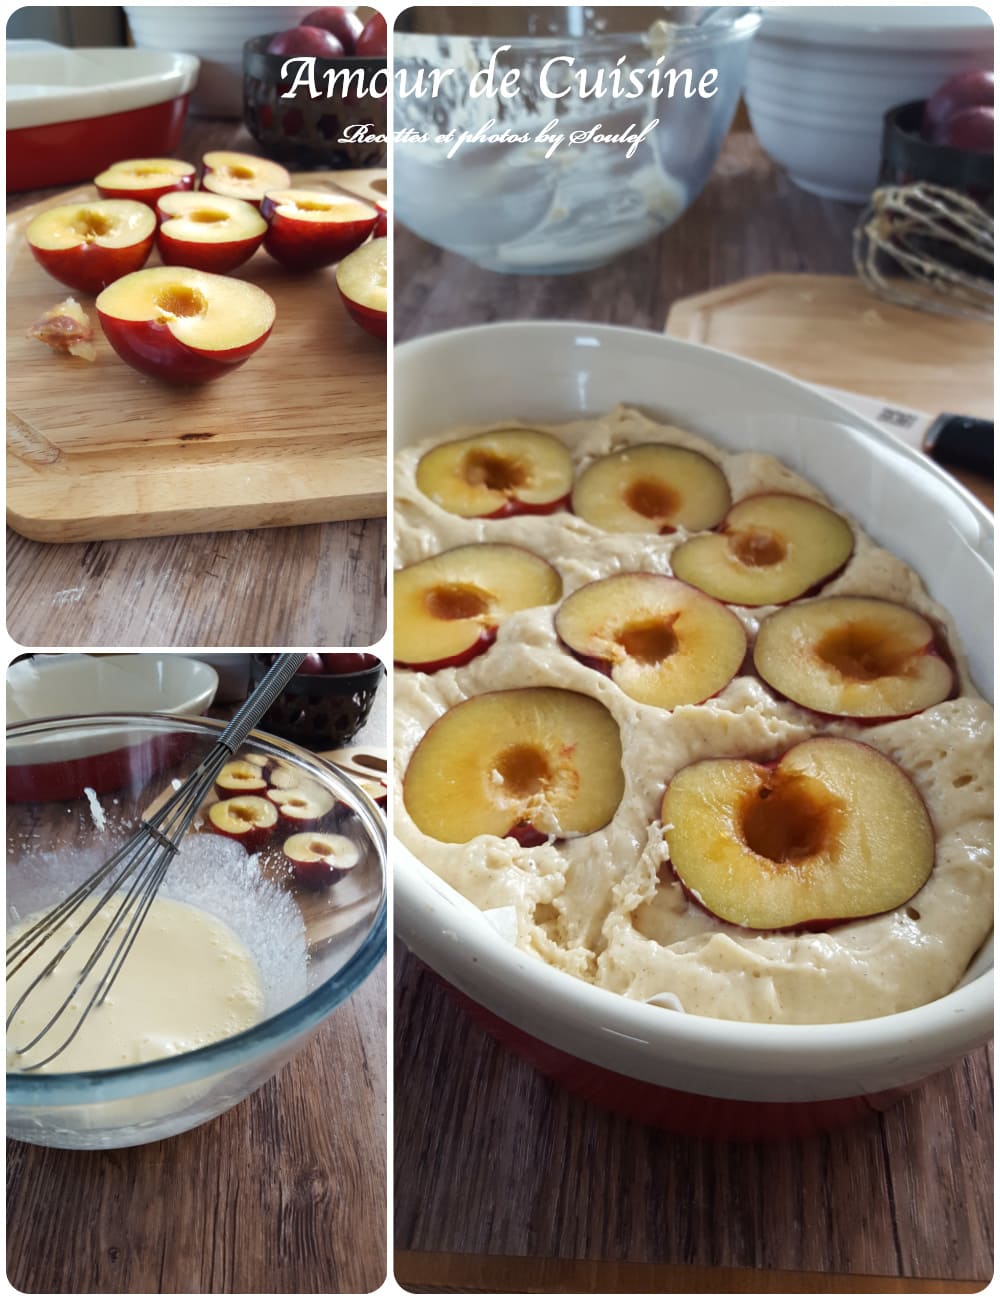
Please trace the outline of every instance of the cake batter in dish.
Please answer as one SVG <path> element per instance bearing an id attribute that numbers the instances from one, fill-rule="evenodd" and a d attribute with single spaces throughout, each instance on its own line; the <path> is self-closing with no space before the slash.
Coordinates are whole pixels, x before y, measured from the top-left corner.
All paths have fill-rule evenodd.
<path id="1" fill-rule="evenodd" d="M 554 606 L 518 611 L 501 625 L 494 645 L 466 664 L 429 674 L 397 670 L 395 680 L 395 763 L 401 779 L 418 743 L 435 720 L 462 701 L 488 691 L 554 685 L 603 702 L 620 727 L 626 792 L 611 822 L 595 833 L 525 848 L 513 838 L 481 835 L 464 844 L 443 843 L 421 832 L 407 812 L 400 779 L 394 783 L 396 833 L 417 858 L 481 908 L 514 925 L 518 947 L 579 978 L 635 999 L 654 999 L 695 1014 L 753 1022 L 826 1023 L 882 1016 L 927 1003 L 952 990 L 992 928 L 992 710 L 972 685 L 950 618 L 927 594 L 918 576 L 902 560 L 877 547 L 846 514 L 855 536 L 854 553 L 842 571 L 823 586 L 822 595 L 871 596 L 902 603 L 942 625 L 957 669 L 955 696 L 914 716 L 877 725 L 819 717 L 780 697 L 747 669 L 707 703 L 664 710 L 632 700 L 608 677 L 583 665 L 560 645 L 553 626 Z M 935 865 L 925 885 L 903 907 L 818 931 L 752 931 L 722 922 L 689 899 L 670 869 L 668 836 L 658 820 L 663 792 L 674 774 L 697 759 L 726 757 L 775 758 L 796 743 L 818 734 L 858 738 L 893 759 L 913 780 L 930 814 L 935 836 Z M 480 431 L 463 427 L 399 452 L 396 459 L 397 564 L 404 565 L 476 540 L 520 544 L 549 560 L 562 576 L 565 595 L 596 579 L 631 570 L 671 574 L 671 552 L 689 536 L 683 529 L 665 536 L 606 533 L 568 512 L 468 520 L 445 512 L 415 486 L 416 465 L 429 447 Z M 757 492 L 789 492 L 827 503 L 819 491 L 768 454 L 724 452 L 702 438 L 620 406 L 603 418 L 537 428 L 562 440 L 571 450 L 577 473 L 594 459 L 632 444 L 663 442 L 701 451 L 725 473 L 734 503 Z M 753 640 L 760 622 L 776 608 L 732 607 Z"/>
<path id="2" fill-rule="evenodd" d="M 264 993 L 255 961 L 240 939 L 220 920 L 185 903 L 161 897 L 154 900 L 128 958 L 105 1001 L 87 1015 L 78 1034 L 60 1054 L 38 1072 L 53 1073 L 113 1069 L 185 1053 L 237 1034 L 259 1022 L 264 1014 Z M 31 1041 L 70 992 L 83 966 L 108 927 L 117 905 L 112 897 L 83 932 L 56 969 L 32 991 L 7 1030 L 7 1070 L 19 1069 L 17 1048 Z M 7 984 L 8 1007 L 12 1007 L 26 987 L 72 933 L 72 923 L 66 922 Z M 94 989 L 85 982 L 66 1015 L 30 1053 L 29 1063 L 57 1047 L 60 1033 L 68 1034 Z M 7 935 L 9 943 L 39 918 L 28 919 Z"/>

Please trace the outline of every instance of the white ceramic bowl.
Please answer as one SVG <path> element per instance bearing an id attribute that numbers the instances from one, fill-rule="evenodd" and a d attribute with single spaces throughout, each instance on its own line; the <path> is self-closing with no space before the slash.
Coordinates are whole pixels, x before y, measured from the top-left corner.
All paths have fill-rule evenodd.
<path id="1" fill-rule="evenodd" d="M 907 5 L 903 6 L 769 7 L 751 49 L 746 78 L 745 95 L 751 123 L 762 147 L 802 187 L 823 197 L 865 202 L 878 180 L 883 114 L 892 106 L 929 96 L 947 78 L 958 71 L 993 67 L 993 26 L 983 8 Z"/>
<path id="2" fill-rule="evenodd" d="M 124 6 L 136 46 L 161 50 L 181 50 L 199 57 L 201 68 L 191 106 L 192 112 L 205 116 L 241 118 L 243 114 L 243 44 L 250 38 L 295 27 L 315 6 L 250 6 L 200 5 L 184 6 L 179 13 L 176 6 Z"/>
<path id="3" fill-rule="evenodd" d="M 651 1122 L 715 1137 L 755 1137 L 812 1132 L 883 1106 L 920 1080 L 948 1066 L 989 1038 L 992 1025 L 991 946 L 979 954 L 958 989 L 927 1006 L 870 1021 L 810 1026 L 744 1024 L 669 1012 L 587 985 L 510 946 L 475 908 L 396 843 L 395 856 L 395 927 L 405 942 L 457 991 L 492 1031 L 546 1072 L 589 1097 Z M 992 520 L 977 502 L 939 467 L 818 392 L 768 368 L 707 348 L 640 331 L 569 323 L 532 323 L 479 327 L 419 339 L 396 348 L 394 367 L 397 447 L 456 425 L 510 418 L 553 422 L 603 413 L 623 401 L 701 432 L 729 449 L 770 451 L 823 488 L 880 542 L 912 564 L 955 619 L 979 689 L 992 696 L 992 674 Z"/>

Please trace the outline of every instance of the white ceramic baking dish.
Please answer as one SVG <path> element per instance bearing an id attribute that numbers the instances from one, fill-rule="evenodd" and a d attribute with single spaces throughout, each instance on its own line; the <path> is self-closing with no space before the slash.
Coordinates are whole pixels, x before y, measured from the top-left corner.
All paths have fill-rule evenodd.
<path id="1" fill-rule="evenodd" d="M 870 1021 L 812 1026 L 742 1024 L 667 1011 L 592 987 L 512 947 L 479 912 L 396 842 L 394 850 L 396 928 L 402 939 L 458 993 L 461 1001 L 493 1032 L 544 1071 L 574 1089 L 641 1119 L 695 1134 L 728 1138 L 802 1135 L 883 1107 L 907 1089 L 989 1040 L 992 1024 L 991 944 L 977 956 L 958 989 L 928 1006 Z M 770 451 L 817 484 L 881 543 L 914 565 L 935 597 L 952 612 L 979 689 L 992 698 L 993 520 L 974 498 L 929 460 L 811 388 L 767 368 L 705 347 L 639 331 L 571 323 L 532 323 L 489 326 L 435 335 L 402 345 L 395 352 L 396 447 L 458 425 L 512 418 L 556 422 L 604 412 L 625 401 L 704 434 L 728 449 Z"/>

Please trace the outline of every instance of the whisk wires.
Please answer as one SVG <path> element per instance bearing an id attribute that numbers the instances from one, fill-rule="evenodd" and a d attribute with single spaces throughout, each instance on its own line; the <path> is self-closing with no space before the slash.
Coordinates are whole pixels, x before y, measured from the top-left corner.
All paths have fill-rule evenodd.
<path id="1" fill-rule="evenodd" d="M 92 1011 L 106 1000 L 128 957 L 180 844 L 225 763 L 229 761 L 302 662 L 303 654 L 281 655 L 196 769 L 153 814 L 149 814 L 123 846 L 64 899 L 7 946 L 7 980 L 26 965 L 68 922 L 72 927 L 69 934 L 8 1010 L 6 1025 L 8 1035 L 19 1011 L 61 964 L 86 931 L 111 906 L 113 911 L 67 994 L 30 1040 L 16 1048 L 21 1071 L 37 1071 L 55 1059 L 72 1043 Z M 43 1056 L 29 1064 L 24 1058 L 43 1041 Z M 65 1034 L 50 1051 L 49 1035 Z M 83 991 L 84 1004 L 76 1001 Z"/>

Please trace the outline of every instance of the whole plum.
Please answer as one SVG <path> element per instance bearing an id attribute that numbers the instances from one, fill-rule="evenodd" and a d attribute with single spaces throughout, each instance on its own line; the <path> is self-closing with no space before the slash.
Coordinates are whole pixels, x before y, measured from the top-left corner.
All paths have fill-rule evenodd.
<path id="1" fill-rule="evenodd" d="M 974 106 L 962 110 L 954 114 L 943 124 L 935 141 L 961 150 L 987 153 L 992 153 L 994 148 L 994 108 L 984 106 Z"/>
<path id="2" fill-rule="evenodd" d="M 364 23 L 352 10 L 337 6 L 315 9 L 303 19 L 300 25 L 321 29 L 331 33 L 340 41 L 345 54 L 353 55 L 356 40 L 363 30 Z"/>
<path id="3" fill-rule="evenodd" d="M 269 42 L 266 48 L 268 54 L 290 57 L 311 57 L 334 59 L 343 57 L 345 52 L 342 43 L 330 32 L 316 27 L 300 26 L 276 34 Z"/>
<path id="4" fill-rule="evenodd" d="M 355 43 L 355 52 L 358 56 L 384 58 L 387 53 L 387 26 L 385 17 L 379 13 L 374 13 L 368 20 Z"/>
<path id="5" fill-rule="evenodd" d="M 994 75 L 992 71 L 975 70 L 956 74 L 943 83 L 925 102 L 921 131 L 925 139 L 938 143 L 944 143 L 941 133 L 948 120 L 964 110 L 975 107 L 994 107 Z"/>

